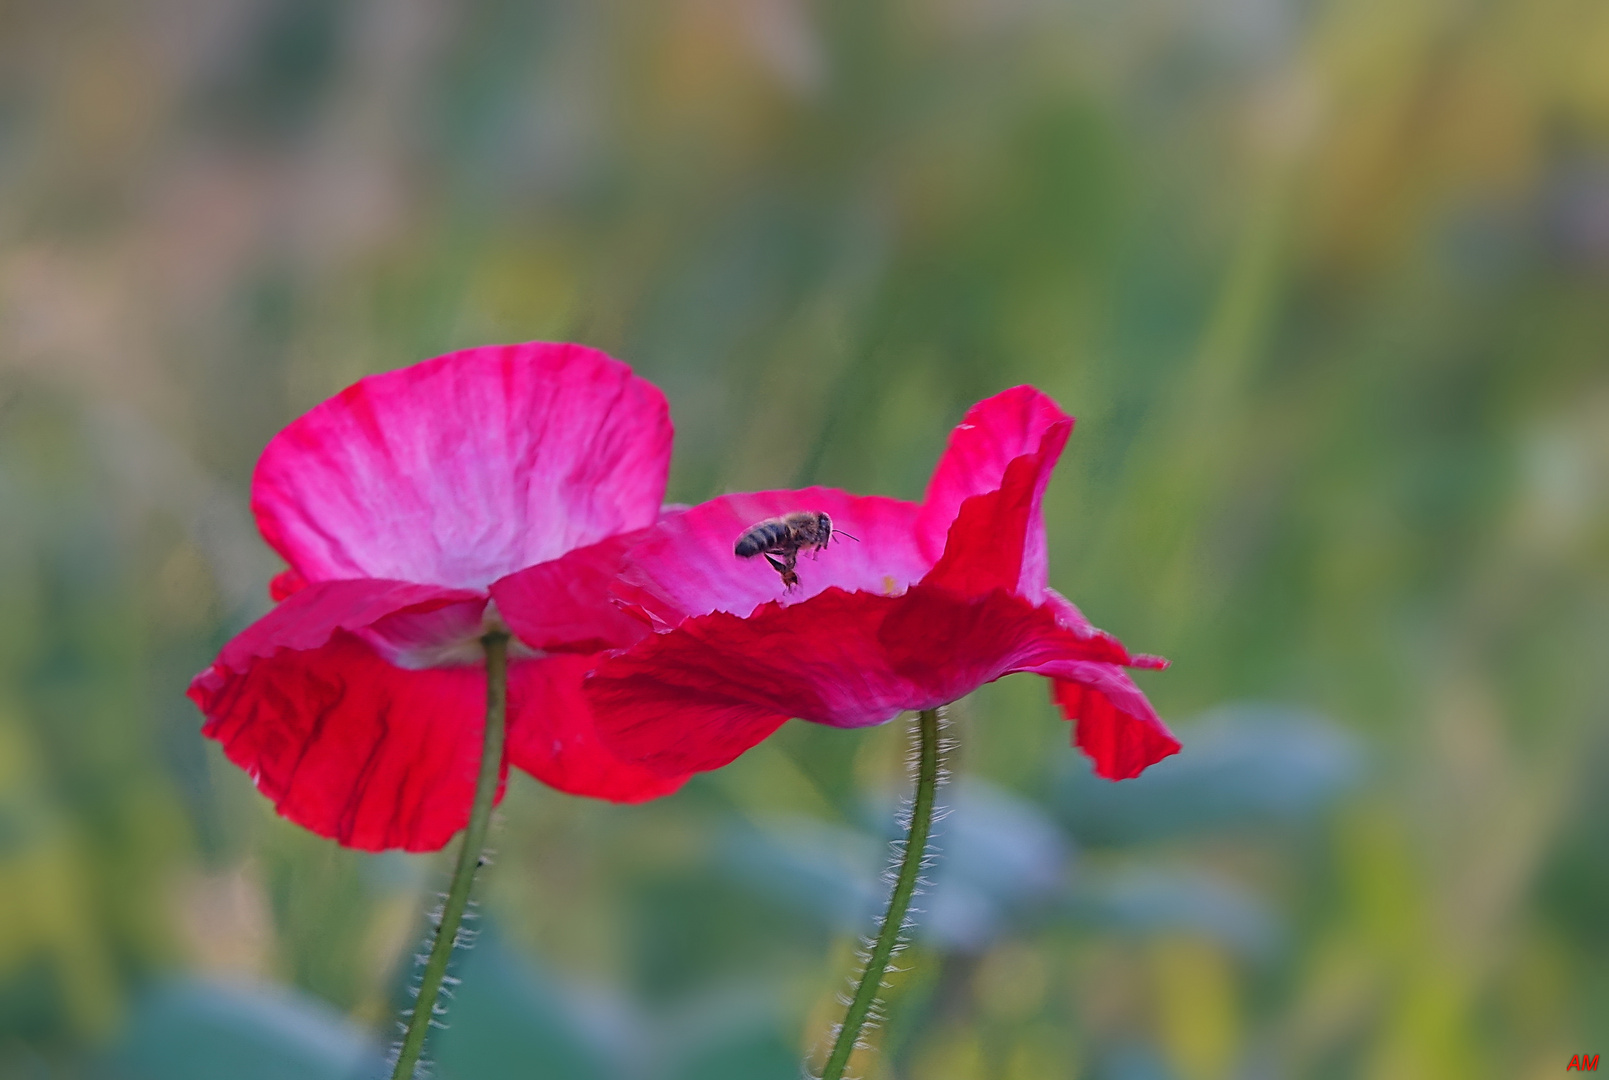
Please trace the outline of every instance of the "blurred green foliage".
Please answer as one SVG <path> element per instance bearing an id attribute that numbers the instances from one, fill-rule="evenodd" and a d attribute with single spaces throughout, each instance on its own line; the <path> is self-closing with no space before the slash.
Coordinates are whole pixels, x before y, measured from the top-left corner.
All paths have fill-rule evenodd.
<path id="1" fill-rule="evenodd" d="M 817 482 L 916 498 L 950 427 L 979 396 L 1032 380 L 1081 418 L 1048 500 L 1054 584 L 1131 645 L 1175 661 L 1144 684 L 1187 744 L 1183 756 L 1115 789 L 1090 778 L 1034 679 L 1006 680 L 958 707 L 959 773 L 934 894 L 865 1076 L 919 1080 L 1546 1077 L 1609 1041 L 1609 365 L 1609 9 L 1594 0 L 1134 0 L 602 0 L 598 3 L 255 0 L 49 3 L 0 4 L 0 1077 L 292 1077 L 360 1075 L 389 1031 L 442 860 L 348 853 L 283 823 L 199 735 L 183 686 L 229 635 L 264 610 L 273 563 L 246 512 L 251 464 L 279 425 L 356 378 L 463 345 L 536 338 L 584 340 L 623 357 L 667 390 L 679 428 L 672 498 Z M 784 1078 L 823 1040 L 872 898 L 901 772 L 900 725 L 856 734 L 791 725 L 776 739 L 669 800 L 633 809 L 583 802 L 514 781 L 482 892 L 496 929 L 462 965 L 466 983 L 437 1053 L 443 1078 Z"/>

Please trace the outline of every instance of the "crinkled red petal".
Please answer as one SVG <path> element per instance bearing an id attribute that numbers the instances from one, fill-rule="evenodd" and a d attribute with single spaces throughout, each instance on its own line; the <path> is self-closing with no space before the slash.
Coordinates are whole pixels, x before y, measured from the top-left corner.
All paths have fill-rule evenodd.
<path id="1" fill-rule="evenodd" d="M 491 584 L 490 591 L 502 618 L 517 637 L 534 649 L 550 652 L 590 653 L 629 646 L 650 632 L 645 623 L 614 604 L 611 591 L 627 549 L 644 537 L 646 530 L 637 530 L 568 552 L 560 558 L 518 571 Z"/>
<path id="2" fill-rule="evenodd" d="M 947 534 L 966 500 L 995 490 L 1001 486 L 1011 462 L 1026 455 L 1046 455 L 1045 470 L 1053 466 L 1074 422 L 1050 397 L 1030 386 L 1019 386 L 1002 392 L 974 405 L 953 432 L 928 485 L 918 529 L 931 561 L 937 561 L 945 545 Z M 1038 540 L 1030 543 L 1029 566 L 1039 566 L 1043 558 L 1043 527 L 1035 498 L 1029 533 Z"/>
<path id="3" fill-rule="evenodd" d="M 1045 595 L 1045 541 L 1041 510 L 1042 494 L 1071 424 L 1054 426 L 1045 438 L 1044 450 L 1014 459 L 1007 467 L 998 489 L 965 500 L 949 530 L 943 556 L 923 581 L 967 595 L 980 595 L 996 589 L 1010 590 L 1036 603 Z"/>
<path id="4" fill-rule="evenodd" d="M 1032 460 L 1021 457 L 1007 469 L 1003 487 L 991 493 L 971 497 L 965 501 L 950 528 L 943 556 L 923 580 L 925 584 L 950 589 L 966 595 L 978 595 L 998 589 L 1014 590 L 1021 575 L 1024 537 L 1028 513 L 1027 500 L 1020 497 L 1025 480 L 1032 481 Z"/>
<path id="5" fill-rule="evenodd" d="M 252 503 L 263 537 L 308 581 L 380 577 L 479 588 L 519 569 L 548 561 L 614 534 L 651 525 L 658 515 L 667 475 L 672 431 L 664 396 L 622 364 L 583 346 L 536 343 L 467 350 L 363 380 L 298 418 L 268 443 L 254 474 Z"/>
<path id="6" fill-rule="evenodd" d="M 282 815 L 317 833 L 361 849 L 433 850 L 445 844 L 467 821 L 478 771 L 486 695 L 484 668 L 478 664 L 412 669 L 389 662 L 379 649 L 398 648 L 403 656 L 433 645 L 429 633 L 444 625 L 462 638 L 468 625 L 477 635 L 484 594 L 394 582 L 317 582 L 291 597 L 227 644 L 216 662 L 193 681 L 189 693 L 206 717 L 203 733 L 220 741 L 228 758 L 246 770 Z M 567 792 L 619 802 L 641 802 L 676 790 L 684 777 L 667 777 L 611 755 L 596 738 L 579 682 L 596 657 L 566 655 L 513 661 L 509 675 L 507 760 L 538 779 Z"/>
<path id="7" fill-rule="evenodd" d="M 664 679 L 654 667 L 630 661 L 587 678 L 583 688 L 596 720 L 598 736 L 608 751 L 668 777 L 721 768 L 769 736 L 791 717 L 770 708 L 726 695 L 708 677 L 708 669 L 691 669 L 688 680 L 675 682 Z"/>
<path id="8" fill-rule="evenodd" d="M 471 668 L 407 671 L 385 661 L 358 636 L 381 626 L 398 633 L 434 624 L 444 616 L 478 620 L 485 594 L 393 581 L 318 582 L 295 593 L 226 644 L 217 661 L 193 680 L 189 693 L 206 717 L 203 733 L 222 742 L 227 756 L 246 771 L 286 818 L 355 848 L 428 850 L 440 847 L 466 820 L 478 765 L 479 731 L 484 703 L 484 678 Z"/>
<path id="9" fill-rule="evenodd" d="M 876 633 L 897 599 L 832 589 L 802 604 L 766 604 L 746 619 L 721 611 L 686 619 L 674 630 L 655 635 L 603 662 L 584 685 L 604 744 L 623 757 L 666 771 L 716 768 L 752 746 L 792 715 L 852 727 L 888 720 L 914 692 L 908 680 L 882 662 Z"/>
<path id="10" fill-rule="evenodd" d="M 1007 673 L 1058 660 L 1115 664 L 1129 659 L 1119 644 L 1102 634 L 1083 638 L 1057 625 L 1054 614 L 1001 590 L 974 598 L 926 585 L 894 597 L 831 589 L 801 604 L 766 604 L 746 619 L 723 613 L 698 616 L 605 660 L 585 683 L 603 743 L 622 756 L 664 770 L 708 769 L 726 763 L 792 716 L 843 728 L 882 723 L 904 709 L 928 708 L 950 702 Z"/>
<path id="11" fill-rule="evenodd" d="M 1066 718 L 1074 722 L 1073 742 L 1092 759 L 1097 774 L 1114 781 L 1138 776 L 1151 765 L 1179 751 L 1182 746 L 1162 722 L 1126 673 L 1109 665 L 1072 663 L 1055 666 L 1064 674 L 1053 679 L 1053 697 Z"/>
<path id="12" fill-rule="evenodd" d="M 479 766 L 485 699 L 484 668 L 467 667 L 409 671 L 390 665 L 352 634 L 338 629 L 320 646 L 250 656 L 238 666 L 219 662 L 196 678 L 188 693 L 208 718 L 202 732 L 220 742 L 227 757 L 246 771 L 283 816 L 316 833 L 358 849 L 436 850 L 467 823 Z"/>
<path id="13" fill-rule="evenodd" d="M 622 803 L 637 803 L 672 793 L 684 784 L 690 769 L 665 775 L 636 763 L 624 761 L 606 748 L 597 735 L 586 697 L 581 692 L 582 679 L 601 657 L 568 654 L 515 664 L 511 671 L 510 702 L 518 704 L 518 722 L 510 726 L 508 745 L 509 762 L 556 790 Z"/>
<path id="14" fill-rule="evenodd" d="M 878 639 L 889 666 L 923 689 L 924 699 L 908 702 L 904 708 L 925 708 L 953 701 L 1004 675 L 1056 661 L 1113 665 L 1129 663 L 1129 655 L 1118 640 L 1098 632 L 1083 637 L 1060 626 L 1050 610 L 1034 606 L 1006 589 L 971 596 L 924 584 L 912 589 L 891 611 L 878 630 Z"/>
<path id="15" fill-rule="evenodd" d="M 250 662 L 283 650 L 307 650 L 322 647 L 337 629 L 361 634 L 380 624 L 400 635 L 418 624 L 430 624 L 440 619 L 443 612 L 450 612 L 454 622 L 477 619 L 488 598 L 484 592 L 385 580 L 322 581 L 298 590 L 225 644 L 215 665 L 243 671 Z"/>

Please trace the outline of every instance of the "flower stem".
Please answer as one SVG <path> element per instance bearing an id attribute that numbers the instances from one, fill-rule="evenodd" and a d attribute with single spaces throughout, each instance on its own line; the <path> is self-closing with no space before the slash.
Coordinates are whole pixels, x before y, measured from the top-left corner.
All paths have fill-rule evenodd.
<path id="1" fill-rule="evenodd" d="M 882 986 L 883 979 L 905 927 L 905 921 L 925 857 L 932 824 L 940 770 L 939 709 L 921 710 L 917 727 L 917 783 L 905 846 L 892 894 L 878 934 L 820 1080 L 840 1080 Z"/>
<path id="2" fill-rule="evenodd" d="M 500 780 L 506 722 L 508 634 L 494 631 L 481 638 L 486 653 L 487 701 L 482 757 L 471 814 L 412 1012 L 392 1075 L 392 1080 L 411 1080 L 436 1011 L 436 1003 L 458 935 L 476 873 L 480 865 L 486 833 Z"/>

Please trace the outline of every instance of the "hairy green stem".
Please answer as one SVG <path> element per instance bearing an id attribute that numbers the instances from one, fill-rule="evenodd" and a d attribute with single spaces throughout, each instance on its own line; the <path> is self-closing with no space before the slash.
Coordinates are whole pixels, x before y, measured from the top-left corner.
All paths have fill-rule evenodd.
<path id="1" fill-rule="evenodd" d="M 508 634 L 494 631 L 481 638 L 486 653 L 487 703 L 481 763 L 471 813 L 414 1006 L 392 1075 L 392 1080 L 411 1080 L 436 1011 L 436 1001 L 443 983 L 482 854 L 484 842 L 500 778 L 506 722 L 507 668 Z"/>
<path id="2" fill-rule="evenodd" d="M 840 1080 L 880 991 L 884 977 L 903 932 L 906 915 L 918 883 L 932 826 L 940 768 L 939 709 L 922 710 L 917 725 L 917 783 L 904 850 L 886 913 L 820 1080 Z"/>

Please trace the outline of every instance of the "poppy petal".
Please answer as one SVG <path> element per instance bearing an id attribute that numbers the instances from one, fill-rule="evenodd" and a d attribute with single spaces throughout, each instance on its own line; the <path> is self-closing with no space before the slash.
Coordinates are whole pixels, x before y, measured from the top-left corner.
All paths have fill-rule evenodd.
<path id="1" fill-rule="evenodd" d="M 1124 671 L 1112 665 L 1080 662 L 1046 665 L 1040 673 L 1054 674 L 1052 696 L 1066 718 L 1074 723 L 1073 742 L 1092 759 L 1097 774 L 1113 781 L 1136 777 L 1149 766 L 1181 750 L 1181 745 L 1156 715 L 1149 702 Z"/>
<path id="2" fill-rule="evenodd" d="M 379 643 L 424 642 L 441 626 L 478 625 L 484 594 L 392 581 L 317 582 L 300 590 L 228 642 L 216 662 L 194 679 L 188 692 L 206 717 L 203 733 L 220 741 L 229 759 L 244 768 L 283 815 L 314 831 L 356 848 L 430 850 L 441 846 L 466 821 L 478 764 L 479 737 L 465 732 L 482 721 L 484 677 L 477 668 L 463 666 L 439 670 L 406 670 L 382 658 L 361 634 Z M 440 805 L 426 805 L 437 787 L 444 792 Z M 465 774 L 462 814 L 454 817 Z"/>
<path id="3" fill-rule="evenodd" d="M 919 524 L 920 540 L 932 561 L 937 561 L 946 544 L 948 532 L 966 500 L 1001 488 L 1011 462 L 1025 455 L 1041 455 L 1045 472 L 1032 501 L 1028 532 L 1030 539 L 1025 560 L 1043 584 L 1043 526 L 1039 511 L 1039 497 L 1074 423 L 1049 396 L 1030 386 L 1017 386 L 974 405 L 953 432 L 928 485 Z"/>
<path id="4" fill-rule="evenodd" d="M 1025 547 L 1031 533 L 1030 518 L 1037 509 L 1038 458 L 1032 456 L 1015 459 L 1007 469 L 1000 489 L 966 499 L 950 528 L 943 556 L 924 579 L 924 583 L 969 595 L 980 595 L 999 588 L 1015 592 L 1024 576 Z"/>
<path id="5" fill-rule="evenodd" d="M 666 776 L 721 768 L 772 734 L 790 718 L 788 714 L 723 693 L 707 667 L 684 670 L 684 679 L 672 681 L 662 678 L 659 669 L 630 653 L 616 665 L 608 660 L 582 683 L 603 745 L 612 753 Z M 653 651 L 653 657 L 701 659 L 698 648 L 681 639 L 670 643 L 668 652 Z M 706 618 L 721 619 L 727 616 L 717 614 Z"/>
<path id="6" fill-rule="evenodd" d="M 1058 625 L 1054 613 L 1003 589 L 980 596 L 970 596 L 925 584 L 911 590 L 891 611 L 878 630 L 879 641 L 893 669 L 925 687 L 932 705 L 956 700 L 983 684 L 1009 673 L 1038 670 L 1040 665 L 1055 662 L 1090 662 L 1104 665 L 1129 663 L 1130 656 L 1118 640 L 1098 631 L 1082 637 Z M 925 704 L 910 704 L 909 708 L 929 707 Z"/>
<path id="7" fill-rule="evenodd" d="M 794 605 L 766 604 L 745 619 L 722 611 L 686 619 L 673 630 L 654 635 L 625 652 L 606 658 L 585 684 L 603 742 L 630 759 L 645 757 L 644 740 L 663 740 L 654 757 L 669 747 L 703 761 L 720 756 L 728 744 L 724 726 L 735 721 L 743 732 L 794 716 L 845 727 L 867 726 L 892 718 L 918 690 L 883 660 L 876 633 L 898 599 L 832 589 L 806 602 Z M 630 747 L 618 742 L 619 732 L 658 725 Z M 701 707 L 720 715 L 689 721 Z M 719 749 L 706 753 L 691 746 L 707 741 Z"/>
<path id="8" fill-rule="evenodd" d="M 772 491 L 722 496 L 659 521 L 629 552 L 615 595 L 659 627 L 673 627 L 686 617 L 722 611 L 744 616 L 768 601 L 796 605 L 832 588 L 883 594 L 900 592 L 923 576 L 931 565 L 916 545 L 914 526 L 920 508 L 915 504 L 882 497 L 853 496 L 837 489 L 815 487 L 794 491 Z M 788 592 L 779 575 L 760 558 L 739 558 L 734 551 L 736 540 L 758 522 L 800 511 L 829 513 L 834 531 L 857 539 L 835 538 L 825 550 L 801 555 L 798 568 L 799 587 Z"/>
<path id="9" fill-rule="evenodd" d="M 645 534 L 643 529 L 571 551 L 554 560 L 529 567 L 494 582 L 489 588 L 499 613 L 515 635 L 529 647 L 547 652 L 593 653 L 605 649 L 627 647 L 650 632 L 647 625 L 612 602 L 611 590 L 628 548 Z"/>
<path id="10" fill-rule="evenodd" d="M 208 718 L 202 732 L 220 742 L 227 757 L 248 773 L 282 816 L 347 846 L 367 850 L 398 848 L 422 852 L 441 848 L 468 820 L 479 766 L 485 695 L 484 668 L 466 667 L 409 671 L 390 665 L 354 635 L 337 629 L 324 645 L 306 650 L 287 649 L 251 658 L 239 667 L 216 664 L 193 681 L 189 694 Z"/>
<path id="11" fill-rule="evenodd" d="M 322 647 L 337 630 L 373 635 L 377 643 L 392 641 L 419 645 L 448 643 L 444 638 L 429 635 L 431 626 L 478 625 L 487 598 L 484 593 L 397 581 L 353 580 L 314 583 L 295 592 L 226 643 L 213 667 L 243 671 L 251 662 L 283 650 L 303 651 Z"/>
<path id="12" fill-rule="evenodd" d="M 902 711 L 946 704 L 1005 674 L 1054 662 L 1122 663 L 1128 658 L 1118 643 L 1103 635 L 1083 639 L 1056 624 L 1054 614 L 1002 590 L 974 598 L 923 584 L 898 597 L 830 589 L 801 604 L 765 604 L 746 619 L 723 612 L 694 617 L 602 662 L 585 684 L 601 738 L 613 751 L 657 769 L 705 769 L 726 763 L 791 716 L 842 728 L 882 723 Z"/>
<path id="13" fill-rule="evenodd" d="M 1044 491 L 1071 426 L 1070 420 L 1054 426 L 1046 433 L 1038 450 L 1009 461 L 997 489 L 965 499 L 948 531 L 943 555 L 924 581 L 970 595 L 979 595 L 995 588 L 1013 591 L 1038 604 L 1044 597 L 1048 566 L 1041 506 Z"/>
<path id="14" fill-rule="evenodd" d="M 303 415 L 269 441 L 254 473 L 252 503 L 263 537 L 308 581 L 368 577 L 476 587 L 622 531 L 646 527 L 657 518 L 666 480 L 672 430 L 664 397 L 657 389 L 599 351 L 573 345 L 535 343 L 467 350 L 363 380 Z"/>
<path id="15" fill-rule="evenodd" d="M 586 698 L 581 691 L 583 677 L 594 667 L 600 657 L 566 653 L 510 666 L 510 703 L 518 703 L 518 714 L 509 731 L 508 754 L 510 763 L 557 790 L 622 803 L 637 803 L 669 794 L 683 786 L 689 770 L 665 776 L 637 763 L 625 761 L 609 751 L 599 739 Z"/>

